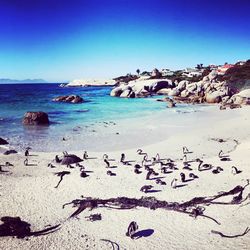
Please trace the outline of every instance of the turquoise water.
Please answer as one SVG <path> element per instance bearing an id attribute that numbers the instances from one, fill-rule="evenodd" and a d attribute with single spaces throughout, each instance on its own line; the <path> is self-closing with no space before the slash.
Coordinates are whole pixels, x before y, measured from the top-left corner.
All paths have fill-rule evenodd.
<path id="1" fill-rule="evenodd" d="M 114 98 L 109 96 L 111 88 L 109 87 L 97 87 L 75 88 L 62 88 L 55 84 L 25 84 L 9 85 L 0 85 L 0 90 L 1 110 L 0 115 L 2 122 L 8 121 L 8 124 L 18 125 L 23 116 L 26 111 L 36 111 L 40 110 L 48 113 L 52 123 L 56 123 L 67 124 L 73 122 L 87 122 L 104 120 L 109 119 L 116 119 L 134 116 L 142 112 L 149 113 L 165 106 L 155 102 L 152 102 L 152 99 L 128 99 Z M 52 101 L 53 98 L 60 95 L 67 95 L 69 94 L 74 94 L 82 96 L 86 102 L 79 104 L 57 103 Z"/>
<path id="2" fill-rule="evenodd" d="M 38 150 L 57 150 L 52 148 L 53 142 L 61 140 L 64 136 L 70 138 L 70 134 L 75 133 L 79 134 L 79 139 L 76 143 L 80 148 L 81 144 L 87 145 L 82 142 L 88 138 L 90 132 L 94 132 L 98 128 L 97 124 L 103 124 L 103 122 L 117 122 L 138 117 L 145 117 L 162 111 L 166 116 L 166 103 L 154 101 L 159 97 L 130 99 L 110 97 L 109 95 L 111 88 L 107 87 L 64 88 L 60 87 L 56 84 L 0 84 L 0 136 L 7 138 L 16 147 L 22 148 L 28 145 Z M 22 125 L 22 117 L 26 111 L 43 111 L 48 113 L 51 124 L 49 127 L 26 127 Z M 67 95 L 72 94 L 79 95 L 84 98 L 85 102 L 81 104 L 58 103 L 51 100 L 58 95 Z M 193 109 L 192 107 L 185 105 L 179 105 L 176 111 Z M 59 145 L 57 149 L 62 149 Z M 173 112 L 167 115 L 173 115 Z"/>

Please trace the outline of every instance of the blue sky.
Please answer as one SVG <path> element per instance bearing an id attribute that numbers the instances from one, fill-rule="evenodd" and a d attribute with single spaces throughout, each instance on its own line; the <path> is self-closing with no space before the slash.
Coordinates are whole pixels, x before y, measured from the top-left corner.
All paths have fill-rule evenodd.
<path id="1" fill-rule="evenodd" d="M 135 72 L 137 68 L 144 70 L 150 70 L 156 67 L 177 69 L 202 63 L 207 64 L 212 63 L 219 64 L 250 58 L 250 0 L 244 0 L 208 0 L 181 0 L 169 1 L 165 0 L 48 0 L 0 0 L 0 78 L 22 79 L 29 78 L 42 78 L 51 82 L 57 82 L 79 78 L 87 78 L 114 77 L 118 75 Z"/>

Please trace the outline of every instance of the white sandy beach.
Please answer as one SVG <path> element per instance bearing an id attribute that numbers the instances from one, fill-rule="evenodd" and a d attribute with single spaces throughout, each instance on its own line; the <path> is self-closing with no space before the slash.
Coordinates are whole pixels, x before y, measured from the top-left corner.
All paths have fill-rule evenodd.
<path id="1" fill-rule="evenodd" d="M 143 196 L 153 196 L 160 200 L 172 202 L 183 202 L 188 201 L 195 197 L 212 196 L 222 191 L 228 191 L 239 185 L 244 186 L 250 178 L 250 108 L 245 106 L 241 109 L 220 111 L 216 106 L 209 117 L 203 117 L 202 122 L 196 119 L 190 120 L 189 125 L 193 122 L 194 126 L 190 126 L 169 136 L 170 128 L 165 139 L 162 130 L 160 118 L 155 120 L 154 131 L 159 131 L 160 140 L 148 140 L 144 130 L 138 130 L 129 136 L 130 141 L 117 144 L 117 150 L 109 152 L 87 152 L 89 156 L 98 158 L 86 160 L 81 163 L 87 170 L 92 171 L 87 178 L 81 178 L 79 168 L 71 169 L 53 162 L 56 168 L 47 167 L 57 154 L 61 156 L 63 152 L 32 152 L 28 162 L 34 166 L 24 166 L 24 152 L 14 155 L 0 155 L 0 164 L 7 162 L 13 163 L 14 167 L 2 167 L 8 172 L 0 173 L 0 217 L 7 216 L 18 217 L 31 224 L 32 231 L 42 230 L 47 226 L 61 224 L 60 229 L 53 233 L 43 236 L 20 239 L 9 237 L 0 237 L 0 249 L 95 249 L 112 249 L 112 245 L 100 239 L 110 240 L 119 244 L 120 249 L 214 249 L 249 249 L 250 241 L 249 234 L 236 238 L 223 238 L 219 235 L 211 233 L 211 230 L 221 231 L 226 235 L 235 235 L 243 233 L 246 228 L 250 226 L 249 199 L 239 205 L 215 205 L 205 206 L 205 214 L 219 221 L 220 225 L 207 218 L 199 216 L 195 218 L 183 213 L 161 209 L 151 210 L 147 208 L 136 208 L 128 210 L 121 210 L 106 208 L 98 208 L 91 211 L 85 210 L 75 218 L 68 219 L 70 215 L 77 209 L 69 205 L 62 209 L 63 204 L 82 197 L 103 198 L 113 198 L 120 197 L 139 198 Z M 170 158 L 175 160 L 179 169 L 168 175 L 160 173 L 159 165 L 154 166 L 155 171 L 159 173 L 167 185 L 163 186 L 156 184 L 154 180 L 145 180 L 146 172 L 143 168 L 143 173 L 138 175 L 133 172 L 135 163 L 141 164 L 142 156 L 137 154 L 138 141 L 142 141 L 145 136 L 144 142 L 140 147 L 143 151 L 147 152 L 150 158 L 159 153 L 162 158 Z M 200 177 L 189 182 L 187 186 L 173 189 L 170 184 L 174 177 L 179 179 L 181 171 L 187 174 L 191 171 L 182 169 L 182 146 L 186 146 L 194 153 L 188 154 L 188 160 L 200 158 L 206 163 L 222 167 L 223 171 L 218 174 L 214 174 L 210 171 L 198 172 L 196 163 L 191 164 L 192 172 Z M 140 230 L 151 229 L 155 230 L 152 235 L 133 240 L 125 235 L 130 221 L 136 221 Z M 110 169 L 117 176 L 109 176 L 102 157 L 104 153 L 108 154 L 109 158 L 116 159 L 110 164 L 119 167 Z M 153 185 L 158 192 L 145 194 L 139 190 L 144 185 Z M 54 173 L 61 171 L 71 171 L 63 179 L 58 188 L 54 188 L 60 179 Z M 127 160 L 133 160 L 132 166 L 122 165 L 119 161 L 121 153 L 125 153 Z M 84 217 L 97 213 L 102 214 L 102 220 L 93 222 L 89 221 Z M 223 162 L 219 159 L 218 154 L 220 150 L 229 155 L 231 160 Z M 234 176 L 231 172 L 233 165 L 243 172 Z M 243 191 L 243 199 L 250 193 L 250 185 Z M 71 152 L 81 157 L 85 149 Z M 218 138 L 225 140 L 225 142 L 217 142 Z M 231 196 L 222 200 L 230 201 Z M 146 124 L 142 117 L 141 125 Z M 128 144 L 130 149 L 125 149 Z"/>

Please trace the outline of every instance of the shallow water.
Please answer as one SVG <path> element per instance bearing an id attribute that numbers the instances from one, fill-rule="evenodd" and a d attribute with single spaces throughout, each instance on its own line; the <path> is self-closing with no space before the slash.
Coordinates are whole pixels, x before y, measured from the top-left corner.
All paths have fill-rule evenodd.
<path id="1" fill-rule="evenodd" d="M 137 143 L 142 141 L 147 143 L 167 137 L 168 133 L 154 132 L 154 127 L 161 127 L 161 124 L 155 124 L 155 120 L 164 120 L 163 126 L 172 127 L 171 132 L 176 131 L 183 126 L 179 114 L 195 113 L 207 110 L 207 106 L 178 105 L 176 109 L 166 109 L 166 103 L 155 101 L 159 97 L 131 99 L 109 97 L 111 87 L 62 88 L 55 84 L 0 84 L 0 136 L 7 138 L 14 147 L 21 149 L 29 145 L 35 150 L 42 151 L 53 151 L 85 148 L 91 150 L 100 150 L 121 148 L 126 148 L 134 145 L 133 136 L 138 136 Z M 43 111 L 48 113 L 51 124 L 49 127 L 26 127 L 22 125 L 22 117 L 26 111 Z M 86 102 L 79 104 L 59 103 L 51 101 L 55 96 L 73 94 L 82 96 Z M 139 136 L 137 132 L 145 130 L 146 136 Z M 185 117 L 185 124 L 188 120 Z"/>

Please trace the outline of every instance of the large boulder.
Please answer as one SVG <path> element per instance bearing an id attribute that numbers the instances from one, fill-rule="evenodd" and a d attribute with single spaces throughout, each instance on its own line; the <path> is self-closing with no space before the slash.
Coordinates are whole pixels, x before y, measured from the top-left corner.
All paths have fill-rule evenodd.
<path id="1" fill-rule="evenodd" d="M 131 90 L 129 89 L 124 90 L 121 94 L 120 97 L 127 98 L 128 98 L 130 93 L 131 93 Z"/>
<path id="2" fill-rule="evenodd" d="M 128 84 L 124 85 L 119 85 L 121 86 L 115 88 L 111 91 L 110 96 L 129 97 L 129 98 L 140 97 L 146 97 L 152 94 L 153 93 L 157 93 L 162 89 L 169 89 L 173 87 L 173 84 L 171 80 L 165 79 L 156 79 L 142 80 L 136 79 L 138 80 L 130 81 Z M 165 94 L 164 90 L 162 94 Z"/>
<path id="3" fill-rule="evenodd" d="M 225 82 L 221 81 L 223 82 L 217 82 L 213 84 L 213 87 L 218 90 L 218 89 L 223 88 L 226 86 Z"/>
<path id="4" fill-rule="evenodd" d="M 143 91 L 145 91 L 150 92 L 153 87 L 157 82 L 162 81 L 161 79 L 152 79 L 148 80 L 140 80 L 142 81 L 138 80 L 129 82 L 128 86 L 132 88 L 132 89 L 135 93 L 136 95 L 142 92 Z"/>
<path id="5" fill-rule="evenodd" d="M 120 95 L 120 97 L 127 98 L 135 98 L 135 94 L 131 87 L 127 87 Z"/>
<path id="6" fill-rule="evenodd" d="M 250 89 L 246 89 L 242 91 L 237 94 L 239 96 L 247 98 L 250 98 Z"/>
<path id="7" fill-rule="evenodd" d="M 133 91 L 135 91 L 136 94 L 143 90 L 145 90 L 149 92 L 153 92 L 155 93 L 159 90 L 163 88 L 172 88 L 172 81 L 167 79 L 151 79 L 147 80 L 143 80 L 139 81 L 139 80 L 129 82 L 128 86 L 132 87 Z"/>
<path id="8" fill-rule="evenodd" d="M 205 83 L 202 81 L 197 81 L 199 82 L 195 82 L 197 86 L 197 88 L 202 88 L 202 90 Z"/>
<path id="9" fill-rule="evenodd" d="M 139 92 L 135 93 L 135 97 L 140 98 L 148 97 L 151 96 L 150 92 L 148 92 L 148 91 L 144 89 Z M 133 91 L 132 93 L 134 93 Z"/>
<path id="10" fill-rule="evenodd" d="M 159 73 L 159 70 L 155 68 L 152 72 L 151 75 L 152 77 L 156 78 L 160 78 L 162 75 L 160 71 Z"/>
<path id="11" fill-rule="evenodd" d="M 0 137 L 0 145 L 5 145 L 9 144 L 6 140 Z"/>
<path id="12" fill-rule="evenodd" d="M 177 96 L 173 97 L 173 98 L 176 103 L 190 103 L 191 101 L 189 97 L 186 97 Z"/>
<path id="13" fill-rule="evenodd" d="M 203 89 L 207 91 L 208 91 L 209 86 L 210 88 L 211 83 L 210 82 L 206 82 L 205 84 L 204 82 Z"/>
<path id="14" fill-rule="evenodd" d="M 226 103 L 230 102 L 230 96 L 225 95 L 227 96 L 222 97 L 222 103 Z"/>
<path id="15" fill-rule="evenodd" d="M 170 91 L 169 91 L 168 95 L 171 96 L 178 96 L 180 93 L 179 89 L 175 88 L 173 89 Z"/>
<path id="16" fill-rule="evenodd" d="M 172 81 L 170 80 L 165 80 L 161 81 L 158 81 L 154 83 L 149 86 L 149 91 L 152 92 L 156 93 L 158 91 L 164 88 L 172 88 Z"/>
<path id="17" fill-rule="evenodd" d="M 164 88 L 162 89 L 161 89 L 158 91 L 157 92 L 158 95 L 169 95 L 169 92 L 172 90 L 169 88 Z"/>
<path id="18" fill-rule="evenodd" d="M 167 103 L 168 108 L 172 108 L 175 107 L 176 104 L 175 103 L 172 99 L 169 99 L 167 102 Z"/>
<path id="19" fill-rule="evenodd" d="M 190 102 L 193 104 L 197 104 L 202 103 L 204 102 L 204 98 L 203 98 L 199 96 L 191 96 L 190 98 Z"/>
<path id="20" fill-rule="evenodd" d="M 232 96 L 231 100 L 232 99 L 234 104 L 247 105 L 249 105 L 250 103 L 250 89 L 246 89 L 244 90 L 233 96 Z"/>
<path id="21" fill-rule="evenodd" d="M 190 92 L 194 92 L 197 88 L 197 87 L 196 83 L 192 83 L 188 85 L 187 85 L 186 89 Z"/>
<path id="22" fill-rule="evenodd" d="M 218 74 L 216 70 L 213 70 L 209 73 L 208 78 L 211 83 L 212 81 L 213 80 L 217 77 Z"/>
<path id="23" fill-rule="evenodd" d="M 134 91 L 131 91 L 128 97 L 131 98 L 135 98 L 136 96 Z"/>
<path id="24" fill-rule="evenodd" d="M 220 110 L 226 110 L 228 108 L 233 109 L 237 108 L 241 108 L 242 106 L 240 104 L 228 103 L 222 103 L 220 107 Z"/>
<path id="25" fill-rule="evenodd" d="M 44 112 L 38 111 L 40 112 L 26 112 L 23 119 L 23 124 L 26 125 L 49 125 L 49 121 L 48 114 Z"/>
<path id="26" fill-rule="evenodd" d="M 225 94 L 219 91 L 215 91 L 213 92 L 206 93 L 205 98 L 206 102 L 209 103 L 220 103 L 222 100 L 222 98 L 224 95 Z"/>
<path id="27" fill-rule="evenodd" d="M 118 97 L 122 94 L 123 90 L 123 88 L 121 87 L 115 87 L 117 88 L 113 88 L 110 93 L 110 96 L 117 97 Z"/>
<path id="28" fill-rule="evenodd" d="M 180 95 L 181 97 L 185 97 L 184 98 L 189 96 L 190 94 L 189 90 L 186 89 L 182 91 Z"/>
<path id="29" fill-rule="evenodd" d="M 185 80 L 183 80 L 179 82 L 177 87 L 180 91 L 181 92 L 186 89 L 186 87 L 189 83 L 189 81 Z"/>
<path id="30" fill-rule="evenodd" d="M 68 95 L 64 96 L 60 96 L 53 99 L 53 101 L 58 102 L 76 103 L 82 103 L 84 101 L 83 98 L 79 97 L 81 96 L 75 95 Z"/>
<path id="31" fill-rule="evenodd" d="M 208 74 L 207 76 L 204 76 L 202 80 L 204 82 L 208 82 L 209 80 Z"/>

